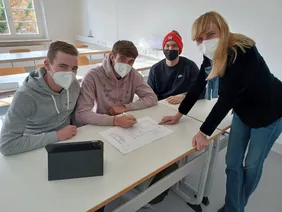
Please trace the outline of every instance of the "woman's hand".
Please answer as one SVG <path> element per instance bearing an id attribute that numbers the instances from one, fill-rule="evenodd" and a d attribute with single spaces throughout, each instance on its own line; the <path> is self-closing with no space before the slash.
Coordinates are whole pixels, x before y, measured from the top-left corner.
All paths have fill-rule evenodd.
<path id="1" fill-rule="evenodd" d="M 199 131 L 193 138 L 192 142 L 192 146 L 195 147 L 196 147 L 196 151 L 200 151 L 206 147 L 207 147 L 209 143 L 209 139 L 208 141 L 206 134 L 205 136 L 202 132 Z"/>
<path id="2" fill-rule="evenodd" d="M 169 97 L 165 100 L 170 104 L 175 104 L 173 105 L 177 104 L 180 104 L 185 97 L 185 95 L 181 94 L 180 95 L 172 96 Z"/>
<path id="3" fill-rule="evenodd" d="M 158 123 L 161 125 L 172 125 L 177 124 L 180 119 L 181 119 L 182 115 L 182 114 L 178 112 L 175 116 L 167 116 L 163 117 L 161 121 Z"/>

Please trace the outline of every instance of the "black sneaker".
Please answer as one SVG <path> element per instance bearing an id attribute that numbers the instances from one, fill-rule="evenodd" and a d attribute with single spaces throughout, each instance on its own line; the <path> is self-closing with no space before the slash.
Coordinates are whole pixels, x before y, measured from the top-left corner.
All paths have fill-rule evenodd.
<path id="1" fill-rule="evenodd" d="M 217 211 L 218 212 L 227 212 L 225 210 L 225 206 L 224 206 Z"/>

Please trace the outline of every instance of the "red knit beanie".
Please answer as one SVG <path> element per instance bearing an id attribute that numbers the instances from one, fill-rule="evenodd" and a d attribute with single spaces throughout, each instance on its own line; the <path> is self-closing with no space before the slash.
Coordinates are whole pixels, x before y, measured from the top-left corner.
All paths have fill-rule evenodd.
<path id="1" fill-rule="evenodd" d="M 175 41 L 177 44 L 179 48 L 179 54 L 181 54 L 183 47 L 182 39 L 180 35 L 175 31 L 174 30 L 170 32 L 165 36 L 165 37 L 162 44 L 163 49 L 164 51 L 164 48 L 165 44 L 169 41 Z"/>

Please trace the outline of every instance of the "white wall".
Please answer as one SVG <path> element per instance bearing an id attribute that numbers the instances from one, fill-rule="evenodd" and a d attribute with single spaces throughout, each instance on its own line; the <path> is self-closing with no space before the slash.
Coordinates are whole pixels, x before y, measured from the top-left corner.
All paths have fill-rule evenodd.
<path id="1" fill-rule="evenodd" d="M 107 40 L 113 41 L 117 40 L 118 18 L 117 20 L 116 0 L 103 0 L 105 1 L 97 0 L 80 0 L 80 7 L 78 7 L 78 16 L 80 16 L 80 23 L 77 24 L 77 33 L 88 36 L 90 29 L 94 37 L 101 38 Z"/>
<path id="2" fill-rule="evenodd" d="M 183 38 L 184 46 L 183 54 L 193 60 L 200 66 L 202 58 L 195 45 L 190 38 L 192 24 L 197 17 L 205 12 L 213 10 L 220 12 L 228 21 L 230 25 L 231 31 L 245 34 L 253 38 L 257 43 L 259 50 L 268 64 L 270 69 L 276 76 L 282 80 L 281 52 L 282 46 L 281 38 L 282 30 L 282 15 L 281 11 L 282 5 L 282 0 L 276 0 L 261 1 L 253 0 L 239 0 L 235 1 L 229 0 L 201 0 L 197 1 L 191 0 L 140 0 L 136 1 L 128 0 L 82 0 L 78 2 L 77 11 L 77 26 L 76 33 L 87 36 L 90 29 L 95 38 L 113 41 L 120 39 L 128 39 L 138 43 L 141 38 L 151 40 L 155 37 L 163 38 L 166 33 L 174 29 L 179 31 Z M 282 137 L 279 141 L 282 145 Z"/>
<path id="3" fill-rule="evenodd" d="M 62 40 L 67 42 L 74 43 L 74 39 L 76 30 L 76 22 L 75 22 L 77 15 L 75 12 L 75 7 L 78 2 L 81 2 L 78 0 L 42 0 L 43 2 L 45 12 L 49 38 L 50 39 L 54 41 L 57 40 Z"/>
<path id="4" fill-rule="evenodd" d="M 161 38 L 168 32 L 173 29 L 178 30 L 182 36 L 184 41 L 184 54 L 200 65 L 201 61 L 201 56 L 190 38 L 192 23 L 198 16 L 207 11 L 215 10 L 221 13 L 228 21 L 233 32 L 239 32 L 250 36 L 256 40 L 258 48 L 268 63 L 271 70 L 282 80 L 282 75 L 280 59 L 280 49 L 282 49 L 282 42 L 279 43 L 282 30 L 282 14 L 280 10 L 282 6 L 282 1 L 278 0 L 259 1 L 253 0 L 246 1 L 244 0 L 231 1 L 221 0 L 203 0 L 199 1 L 185 0 L 140 0 L 136 1 L 128 0 L 80 0 L 80 10 L 77 15 L 81 19 L 77 30 L 77 34 L 88 35 L 89 30 L 91 29 L 95 37 L 102 39 L 115 41 L 118 39 L 128 39 L 137 43 L 142 37 L 148 40 L 156 36 Z"/>
<path id="5" fill-rule="evenodd" d="M 90 22 L 88 12 L 91 12 L 89 11 L 88 10 L 88 1 L 90 0 L 79 0 L 77 1 L 76 2 L 75 7 L 76 19 L 75 17 L 76 30 L 76 34 L 88 35 L 89 34 L 89 30 Z"/>

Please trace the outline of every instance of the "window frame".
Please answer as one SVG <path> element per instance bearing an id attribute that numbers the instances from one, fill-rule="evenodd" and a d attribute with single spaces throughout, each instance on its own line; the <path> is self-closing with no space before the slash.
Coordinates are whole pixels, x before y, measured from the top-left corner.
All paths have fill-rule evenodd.
<path id="1" fill-rule="evenodd" d="M 3 0 L 5 11 L 7 18 L 7 22 L 9 26 L 10 32 L 10 34 L 0 34 L 0 39 L 3 40 L 26 40 L 39 39 L 43 39 L 47 38 L 46 28 L 46 21 L 43 4 L 42 0 L 33 0 L 34 5 L 34 9 L 36 16 L 36 20 L 38 28 L 38 33 L 34 34 L 17 34 L 16 31 L 15 23 L 12 16 L 12 8 L 11 8 L 9 0 Z"/>

